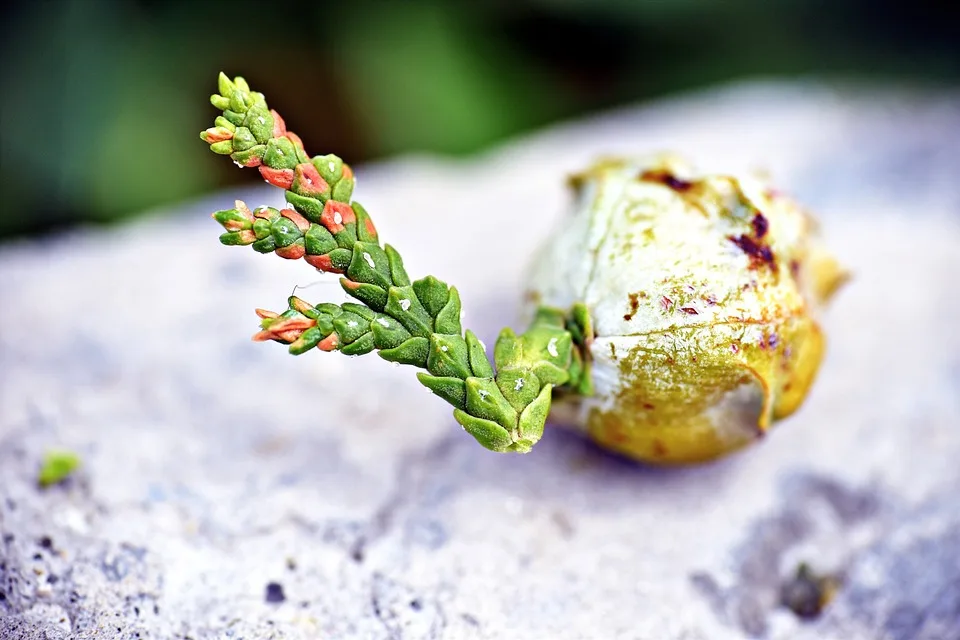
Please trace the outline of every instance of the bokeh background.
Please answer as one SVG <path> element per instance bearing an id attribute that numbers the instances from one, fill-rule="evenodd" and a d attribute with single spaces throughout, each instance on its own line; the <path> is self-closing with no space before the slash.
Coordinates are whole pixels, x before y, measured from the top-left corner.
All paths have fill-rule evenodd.
<path id="1" fill-rule="evenodd" d="M 480 2 L 427 0 L 304 2 L 165 0 L 42 0 L 5 5 L 0 25 L 0 117 L 0 238 L 51 232 L 73 224 L 113 222 L 232 183 L 259 180 L 257 172 L 241 172 L 214 157 L 196 136 L 214 117 L 205 97 L 214 91 L 217 71 L 244 75 L 303 137 L 312 153 L 335 152 L 354 164 L 406 152 L 469 154 L 512 135 L 584 113 L 740 78 L 816 76 L 850 80 L 942 85 L 960 83 L 960 18 L 955 2 L 924 0 L 513 0 Z"/>

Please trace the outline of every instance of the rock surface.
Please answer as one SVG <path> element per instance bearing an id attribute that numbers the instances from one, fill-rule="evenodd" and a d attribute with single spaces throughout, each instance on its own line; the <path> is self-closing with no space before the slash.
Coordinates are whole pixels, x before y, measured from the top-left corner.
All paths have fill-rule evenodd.
<path id="1" fill-rule="evenodd" d="M 708 169 L 764 168 L 820 216 L 830 245 L 856 274 L 826 316 L 829 355 L 808 403 L 757 446 L 712 465 L 679 469 L 650 469 L 610 456 L 574 435 L 553 428 L 526 457 L 487 453 L 460 431 L 444 403 L 426 394 L 410 372 L 371 358 L 318 354 L 292 359 L 277 345 L 251 344 L 255 306 L 280 307 L 293 286 L 318 282 L 304 266 L 219 246 L 208 213 L 244 196 L 251 204 L 277 203 L 277 190 L 222 194 L 120 229 L 86 231 L 0 250 L 0 638 L 520 638 L 949 640 L 960 638 L 960 308 L 960 96 L 832 88 L 811 84 L 752 84 L 704 93 L 554 129 L 466 162 L 416 157 L 361 169 L 357 196 L 374 215 L 383 238 L 402 249 L 410 274 L 434 273 L 461 288 L 469 325 L 490 343 L 502 322 L 515 318 L 522 277 L 538 239 L 565 213 L 562 177 L 600 154 L 676 149 Z M 822 614 L 803 620 L 778 603 L 802 562 L 840 585 Z M 34 481 L 44 451 L 57 446 L 78 451 L 85 465 L 67 484 L 40 491 Z M 300 291 L 309 301 L 342 300 L 334 280 Z"/>

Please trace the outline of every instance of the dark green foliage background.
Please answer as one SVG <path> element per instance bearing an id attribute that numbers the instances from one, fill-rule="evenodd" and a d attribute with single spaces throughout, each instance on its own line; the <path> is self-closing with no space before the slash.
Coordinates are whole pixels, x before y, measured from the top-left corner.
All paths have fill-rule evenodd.
<path id="1" fill-rule="evenodd" d="M 511 135 L 581 113 L 736 78 L 810 75 L 908 81 L 912 84 L 956 84 L 960 75 L 957 3 L 922 0 L 836 0 L 832 2 L 793 0 L 522 0 L 475 2 L 341 0 L 337 3 L 173 0 L 43 0 L 4 9 L 0 31 L 0 117 L 0 237 L 49 231 L 69 223 L 112 221 L 234 182 L 259 180 L 255 172 L 241 172 L 211 155 L 196 133 L 210 124 L 215 111 L 206 103 L 219 70 L 246 76 L 301 134 L 310 153 L 335 152 L 353 163 L 408 151 L 467 154 Z"/>

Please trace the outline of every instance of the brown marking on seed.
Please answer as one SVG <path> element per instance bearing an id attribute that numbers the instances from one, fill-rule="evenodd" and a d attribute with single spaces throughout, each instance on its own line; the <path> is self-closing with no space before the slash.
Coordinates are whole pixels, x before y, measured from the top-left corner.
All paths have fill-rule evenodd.
<path id="1" fill-rule="evenodd" d="M 629 312 L 623 316 L 624 320 L 628 321 L 632 320 L 632 319 L 638 310 L 639 306 L 639 298 L 637 293 L 629 293 L 628 295 L 630 308 Z"/>
<path id="2" fill-rule="evenodd" d="M 682 307 L 680 310 L 689 315 L 698 315 L 698 311 L 695 308 L 691 307 Z"/>
<path id="3" fill-rule="evenodd" d="M 738 236 L 728 236 L 728 239 L 740 248 L 750 259 L 751 267 L 757 267 L 765 265 L 775 269 L 775 258 L 770 247 L 745 234 Z"/>
<path id="4" fill-rule="evenodd" d="M 661 297 L 660 304 L 664 311 L 668 311 L 673 304 L 673 300 L 668 297 L 664 295 Z"/>
<path id="5" fill-rule="evenodd" d="M 731 345 L 731 349 L 733 353 L 738 353 L 739 351 L 739 345 L 735 344 L 737 343 L 732 343 Z"/>
<path id="6" fill-rule="evenodd" d="M 652 443 L 652 452 L 655 457 L 665 457 L 668 453 L 667 449 L 661 440 L 655 438 Z"/>
<path id="7" fill-rule="evenodd" d="M 668 171 L 660 168 L 655 170 L 645 170 L 639 176 L 639 180 L 647 182 L 653 182 L 662 184 L 677 192 L 682 193 L 690 190 L 693 186 L 692 182 L 678 178 Z"/>
<path id="8" fill-rule="evenodd" d="M 753 227 L 755 236 L 759 239 L 761 239 L 765 236 L 769 229 L 769 221 L 764 217 L 762 213 L 756 212 L 751 222 Z"/>
<path id="9" fill-rule="evenodd" d="M 800 270 L 800 262 L 796 259 L 791 259 L 789 263 L 789 267 L 791 275 L 795 280 L 799 280 Z"/>
<path id="10" fill-rule="evenodd" d="M 656 407 L 651 403 L 645 401 L 642 405 L 644 409 L 651 410 L 652 410 Z"/>
<path id="11" fill-rule="evenodd" d="M 714 294 L 710 294 L 707 296 L 702 298 L 702 300 L 711 306 L 716 306 L 718 302 L 716 297 Z"/>

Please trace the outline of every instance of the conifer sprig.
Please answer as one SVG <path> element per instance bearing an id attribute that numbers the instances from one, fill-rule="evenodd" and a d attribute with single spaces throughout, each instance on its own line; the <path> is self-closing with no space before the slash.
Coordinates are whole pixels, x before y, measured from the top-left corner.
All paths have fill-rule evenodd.
<path id="1" fill-rule="evenodd" d="M 374 224 L 363 206 L 351 200 L 354 184 L 353 172 L 340 158 L 330 155 L 309 157 L 298 135 L 288 131 L 280 115 L 269 109 L 262 94 L 252 91 L 242 78 L 231 79 L 220 73 L 218 92 L 210 102 L 224 113 L 201 136 L 216 154 L 228 155 L 241 167 L 256 167 L 266 181 L 284 190 L 289 207 L 279 210 L 268 206 L 251 210 L 239 200 L 233 208 L 212 214 L 226 231 L 219 238 L 225 245 L 249 245 L 260 253 L 275 253 L 284 259 L 302 259 L 320 271 L 341 274 L 341 287 L 359 303 L 312 305 L 292 295 L 283 313 L 258 310 L 262 328 L 253 338 L 287 343 L 293 355 L 314 349 L 360 355 L 376 350 L 383 359 L 424 369 L 417 375 L 421 383 L 453 406 L 455 419 L 486 448 L 496 451 L 527 452 L 540 439 L 549 411 L 553 389 L 562 385 L 589 394 L 589 374 L 585 348 L 592 336 L 587 310 L 580 304 L 569 312 L 542 308 L 528 331 L 519 336 L 505 328 L 494 349 L 495 370 L 477 336 L 461 327 L 461 302 L 457 289 L 431 276 L 411 282 L 398 252 L 389 245 L 381 245 Z"/>

